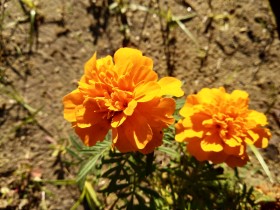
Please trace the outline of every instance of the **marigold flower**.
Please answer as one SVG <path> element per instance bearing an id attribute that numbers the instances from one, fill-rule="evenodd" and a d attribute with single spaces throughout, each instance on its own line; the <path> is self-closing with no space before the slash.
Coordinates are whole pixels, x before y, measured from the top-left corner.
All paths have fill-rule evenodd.
<path id="1" fill-rule="evenodd" d="M 185 104 L 180 111 L 180 115 L 184 117 L 175 125 L 176 129 L 176 133 L 175 140 L 179 142 L 188 141 L 187 149 L 191 155 L 200 161 L 209 160 L 216 164 L 224 162 L 231 167 L 241 166 L 245 165 L 248 160 L 248 156 L 246 152 L 246 144 L 252 144 L 262 149 L 268 145 L 268 141 L 271 136 L 270 131 L 262 126 L 267 125 L 267 120 L 265 114 L 252 110 L 248 110 L 248 95 L 245 91 L 235 90 L 230 94 L 225 92 L 225 89 L 221 87 L 212 89 L 204 88 L 196 94 L 191 95 L 187 97 Z"/>
<path id="2" fill-rule="evenodd" d="M 102 141 L 109 130 L 112 129 L 112 137 L 113 145 L 121 152 L 139 151 L 145 154 L 152 152 L 158 146 L 162 145 L 162 129 L 174 123 L 174 119 L 172 115 L 175 109 L 175 101 L 171 98 L 163 98 L 162 95 L 182 96 L 184 93 L 181 88 L 181 82 L 175 78 L 169 77 L 164 77 L 158 81 L 158 75 L 153 70 L 153 60 L 142 55 L 141 51 L 129 48 L 121 48 L 114 53 L 114 58 L 108 56 L 100 59 L 96 59 L 96 52 L 92 57 L 85 65 L 85 70 L 77 88 L 63 98 L 64 108 L 64 118 L 73 124 L 75 131 L 86 145 L 91 146 L 95 145 L 97 141 Z"/>

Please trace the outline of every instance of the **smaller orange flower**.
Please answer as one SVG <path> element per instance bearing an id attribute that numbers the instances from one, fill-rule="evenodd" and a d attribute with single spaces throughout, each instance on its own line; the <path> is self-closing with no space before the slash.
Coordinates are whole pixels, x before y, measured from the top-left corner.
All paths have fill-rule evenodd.
<path id="1" fill-rule="evenodd" d="M 245 165 L 248 160 L 248 156 L 246 152 L 246 144 L 252 144 L 260 148 L 264 148 L 268 145 L 268 141 L 271 136 L 269 129 L 262 127 L 268 124 L 266 117 L 263 113 L 248 109 L 248 95 L 245 91 L 237 90 L 234 91 L 230 94 L 225 92 L 225 89 L 222 87 L 218 89 L 216 88 L 211 89 L 204 88 L 196 94 L 191 95 L 187 97 L 185 104 L 180 111 L 180 115 L 184 117 L 175 125 L 176 129 L 176 133 L 175 140 L 179 142 L 188 142 L 187 149 L 190 153 L 200 161 L 209 160 L 216 164 L 224 162 L 231 167 L 241 166 Z"/>

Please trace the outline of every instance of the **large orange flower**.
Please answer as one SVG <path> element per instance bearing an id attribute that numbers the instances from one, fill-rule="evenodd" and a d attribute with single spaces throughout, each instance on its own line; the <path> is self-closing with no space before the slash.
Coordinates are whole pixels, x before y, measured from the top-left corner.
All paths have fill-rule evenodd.
<path id="1" fill-rule="evenodd" d="M 231 167 L 242 166 L 249 160 L 246 152 L 246 144 L 252 144 L 262 149 L 268 145 L 268 140 L 271 135 L 269 130 L 263 127 L 268 123 L 265 115 L 256 111 L 248 109 L 248 95 L 245 91 L 237 90 L 234 91 L 230 94 L 225 92 L 225 89 L 221 87 L 220 89 L 212 88 L 214 89 L 205 88 L 196 94 L 188 96 L 185 104 L 179 113 L 184 117 L 176 125 L 176 141 L 180 142 L 187 141 L 187 150 L 200 161 L 209 160 L 215 163 L 220 163 L 224 162 Z"/>
<path id="2" fill-rule="evenodd" d="M 96 53 L 85 65 L 85 69 L 84 74 L 79 82 L 79 87 L 63 98 L 65 119 L 71 122 L 76 132 L 86 145 L 91 146 L 95 145 L 97 141 L 102 141 L 109 130 L 112 129 L 113 139 L 113 144 L 120 152 L 139 151 L 145 154 L 152 152 L 158 146 L 162 145 L 162 129 L 175 122 L 172 115 L 175 109 L 175 101 L 171 98 L 163 98 L 162 95 L 171 95 L 179 97 L 184 94 L 181 88 L 181 82 L 175 78 L 169 77 L 164 77 L 158 81 L 158 76 L 153 70 L 153 62 L 150 58 L 143 56 L 139 50 L 128 48 L 121 48 L 114 54 L 114 59 L 110 56 L 105 57 L 100 59 L 96 59 Z"/>

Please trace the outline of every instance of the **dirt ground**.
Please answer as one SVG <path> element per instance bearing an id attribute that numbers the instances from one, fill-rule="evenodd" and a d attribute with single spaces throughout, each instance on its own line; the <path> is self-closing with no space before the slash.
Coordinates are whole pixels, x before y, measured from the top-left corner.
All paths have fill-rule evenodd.
<path id="1" fill-rule="evenodd" d="M 267 149 L 261 151 L 275 179 L 275 184 L 270 184 L 268 178 L 264 175 L 258 162 L 252 157 L 255 168 L 260 169 L 257 173 L 247 173 L 248 180 L 262 192 L 273 197 L 280 197 L 280 172 L 279 168 L 280 152 L 280 44 L 275 17 L 267 0 L 156 0 L 146 1 L 134 0 L 119 7 L 111 0 L 68 0 L 34 1 L 34 7 L 30 7 L 18 0 L 1 0 L 0 44 L 0 130 L 0 209 L 40 209 L 70 209 L 79 196 L 78 188 L 73 185 L 57 186 L 48 183 L 36 184 L 33 179 L 53 180 L 58 179 L 74 179 L 76 171 L 70 166 L 69 157 L 64 148 L 69 145 L 69 136 L 73 134 L 70 124 L 63 119 L 61 98 L 74 89 L 83 72 L 83 65 L 96 50 L 99 57 L 112 54 L 119 48 L 125 46 L 137 48 L 154 60 L 154 69 L 162 76 L 171 75 L 183 80 L 186 95 L 198 91 L 204 87 L 216 87 L 223 86 L 229 91 L 240 88 L 250 93 L 250 108 L 266 113 L 273 136 Z M 34 23 L 31 18 L 32 11 L 36 13 Z M 179 18 L 183 26 L 178 25 Z"/>

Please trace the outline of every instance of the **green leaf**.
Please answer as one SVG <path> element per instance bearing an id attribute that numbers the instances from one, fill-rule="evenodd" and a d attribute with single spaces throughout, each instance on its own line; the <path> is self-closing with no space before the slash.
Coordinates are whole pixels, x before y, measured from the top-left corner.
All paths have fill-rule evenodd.
<path id="1" fill-rule="evenodd" d="M 176 110 L 178 110 L 182 108 L 185 103 L 186 99 L 184 98 L 179 98 L 181 99 L 177 99 L 176 102 Z"/>
<path id="2" fill-rule="evenodd" d="M 82 142 L 75 137 L 74 136 L 70 136 L 69 139 L 71 143 L 74 147 L 75 149 L 80 150 L 81 150 L 83 146 Z"/>
<path id="3" fill-rule="evenodd" d="M 177 151 L 172 148 L 164 146 L 163 144 L 162 146 L 158 147 L 158 150 L 164 153 L 165 153 L 170 156 L 174 158 L 177 158 L 179 155 Z"/>
<path id="4" fill-rule="evenodd" d="M 104 154 L 105 152 L 110 150 L 110 148 L 111 142 L 107 140 L 102 141 L 104 142 L 99 142 L 94 149 L 92 146 L 92 152 L 94 155 L 87 161 L 85 165 L 83 165 L 79 172 L 77 176 L 77 182 L 80 182 L 85 179 L 86 175 L 92 170 L 94 166 L 97 162 Z"/>
<path id="5" fill-rule="evenodd" d="M 79 182 L 86 177 L 86 176 L 90 171 L 96 163 L 97 161 L 100 157 L 99 155 L 94 155 L 96 156 L 91 157 L 86 164 L 82 167 L 77 176 L 77 182 Z"/>
<path id="6" fill-rule="evenodd" d="M 80 161 L 84 160 L 77 154 L 77 152 L 69 148 L 66 148 L 66 150 L 70 155 L 74 157 Z"/>

